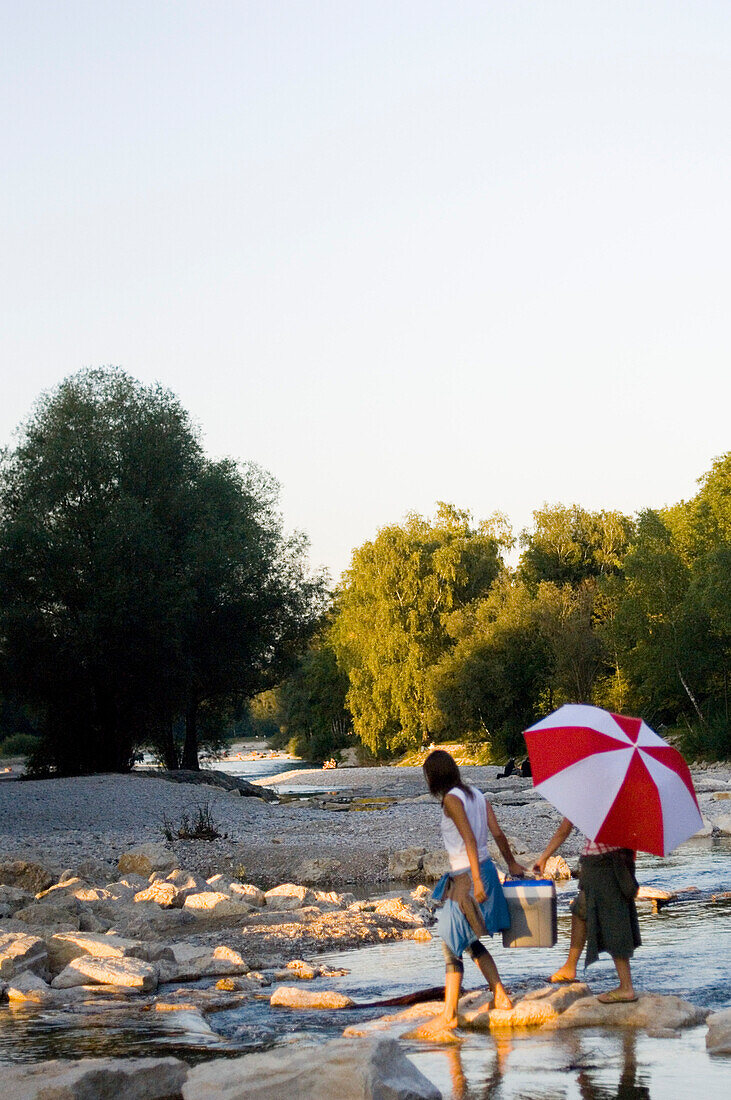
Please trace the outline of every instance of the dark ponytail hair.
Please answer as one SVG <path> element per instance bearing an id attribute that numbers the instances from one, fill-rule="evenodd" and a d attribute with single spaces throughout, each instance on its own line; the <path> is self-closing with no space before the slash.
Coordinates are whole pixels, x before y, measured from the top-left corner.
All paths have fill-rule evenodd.
<path id="1" fill-rule="evenodd" d="M 473 797 L 475 791 L 462 780 L 458 766 L 451 755 L 446 751 L 438 749 L 431 752 L 423 764 L 423 769 L 427 785 L 431 794 L 442 799 L 452 788 L 457 787 L 464 791 L 469 797 Z"/>

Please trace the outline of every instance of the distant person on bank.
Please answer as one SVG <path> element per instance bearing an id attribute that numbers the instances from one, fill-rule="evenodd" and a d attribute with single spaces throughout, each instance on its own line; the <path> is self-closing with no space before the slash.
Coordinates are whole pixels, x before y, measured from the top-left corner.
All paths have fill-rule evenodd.
<path id="1" fill-rule="evenodd" d="M 554 983 L 575 981 L 579 959 L 586 944 L 586 966 L 594 962 L 603 950 L 612 955 L 619 982 L 618 988 L 599 995 L 597 999 L 604 1004 L 626 1003 L 638 1000 L 632 982 L 630 962 L 635 948 L 641 944 L 640 932 L 635 902 L 638 886 L 635 876 L 635 853 L 629 849 L 600 844 L 587 840 L 580 858 L 580 887 L 578 895 L 571 904 L 571 937 L 567 961 L 549 980 Z M 570 835 L 574 825 L 565 816 L 532 869 L 542 875 L 547 861 Z"/>
<path id="2" fill-rule="evenodd" d="M 488 852 L 488 830 L 492 835 L 513 876 L 525 875 L 526 869 L 517 861 L 488 801 L 482 793 L 462 780 L 459 769 L 451 755 L 443 750 L 434 750 L 426 759 L 423 768 L 429 792 L 442 801 L 441 830 L 450 863 L 450 872 L 438 882 L 433 894 L 435 900 L 444 902 L 438 922 L 446 964 L 444 1012 L 420 1032 L 437 1032 L 457 1026 L 457 1010 L 463 973 L 462 953 L 467 949 L 488 983 L 494 998 L 494 1008 L 512 1009 L 512 1002 L 501 980 L 494 959 L 480 941 L 480 936 L 508 928 L 510 924 L 508 908 L 496 870 Z"/>

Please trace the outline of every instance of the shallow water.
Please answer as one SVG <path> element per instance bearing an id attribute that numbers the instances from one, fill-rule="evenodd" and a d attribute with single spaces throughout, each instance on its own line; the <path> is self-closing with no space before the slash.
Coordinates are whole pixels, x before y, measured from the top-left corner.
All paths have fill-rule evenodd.
<path id="1" fill-rule="evenodd" d="M 450 1100 L 524 1100 L 607 1100 L 611 1098 L 665 1100 L 700 1092 L 705 1100 L 730 1094 L 731 1059 L 710 1058 L 705 1051 L 705 1026 L 686 1031 L 671 1039 L 653 1038 L 641 1032 L 586 1030 L 550 1034 L 530 1033 L 505 1039 L 475 1033 L 448 1047 L 407 1042 L 406 1051 Z M 234 1010 L 206 1017 L 219 1036 L 187 1036 L 173 1029 L 172 1014 L 148 1013 L 133 1021 L 122 1005 L 102 1007 L 91 1016 L 72 1011 L 34 1014 L 0 1009 L 0 1062 L 41 1060 L 45 1058 L 121 1054 L 176 1054 L 190 1061 L 222 1054 L 239 1054 L 289 1042 L 317 1041 L 338 1036 L 346 1025 L 396 1010 L 367 1009 L 343 1012 L 299 1012 L 271 1008 L 264 998 Z M 663 861 L 645 855 L 638 861 L 639 882 L 674 891 L 696 885 L 701 891 L 654 914 L 647 902 L 639 907 L 643 943 L 632 968 L 638 990 L 680 994 L 694 1003 L 717 1009 L 731 1004 L 731 902 L 711 902 L 711 895 L 731 889 L 731 840 L 688 844 Z M 437 936 L 430 943 L 399 942 L 322 957 L 330 965 L 347 967 L 351 973 L 340 978 L 320 979 L 307 988 L 334 988 L 365 1002 L 443 983 L 443 958 Z M 570 919 L 567 906 L 577 887 L 574 882 L 559 889 L 559 943 L 554 949 L 506 950 L 494 940 L 495 954 L 505 985 L 516 994 L 538 986 L 565 958 Z M 612 961 L 602 959 L 583 975 L 596 993 L 615 984 Z M 481 985 L 478 971 L 466 960 L 465 988 Z"/>

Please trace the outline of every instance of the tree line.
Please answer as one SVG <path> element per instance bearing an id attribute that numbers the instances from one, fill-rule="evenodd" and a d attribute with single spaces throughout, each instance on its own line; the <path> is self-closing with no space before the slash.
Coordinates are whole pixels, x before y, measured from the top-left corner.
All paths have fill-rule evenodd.
<path id="1" fill-rule="evenodd" d="M 547 505 L 535 512 L 533 527 L 519 534 L 517 566 L 505 562 L 516 541 L 502 516 L 474 526 L 468 513 L 442 503 L 431 520 L 412 514 L 401 524 L 387 526 L 357 550 L 332 601 L 328 617 L 293 676 L 276 691 L 273 703 L 285 735 L 302 754 L 320 759 L 356 740 L 381 759 L 440 740 L 481 742 L 495 760 L 523 752 L 522 730 L 564 702 L 584 702 L 643 717 L 652 727 L 677 736 L 689 756 L 730 756 L 729 677 L 731 666 L 731 452 L 715 461 L 691 500 L 631 517 L 611 510 L 592 512 L 578 506 Z"/>
<path id="2" fill-rule="evenodd" d="M 546 504 L 517 540 L 500 514 L 476 525 L 469 514 L 443 502 L 431 519 L 412 513 L 354 550 L 350 566 L 334 592 L 308 567 L 306 538 L 283 531 L 276 482 L 255 464 L 207 457 L 197 429 L 175 396 L 158 385 L 144 386 L 119 369 L 82 370 L 39 399 L 13 446 L 0 454 L 0 735 L 35 743 L 31 766 L 37 775 L 128 769 L 141 749 L 150 748 L 169 767 L 197 768 L 200 750 L 231 730 L 267 729 L 308 759 L 320 761 L 355 743 L 379 760 L 438 741 L 473 741 L 497 760 L 523 751 L 522 730 L 563 702 L 591 702 L 618 712 L 641 714 L 654 728 L 677 732 L 690 755 L 728 756 L 731 646 L 731 452 L 715 461 L 691 501 L 634 515 Z"/>

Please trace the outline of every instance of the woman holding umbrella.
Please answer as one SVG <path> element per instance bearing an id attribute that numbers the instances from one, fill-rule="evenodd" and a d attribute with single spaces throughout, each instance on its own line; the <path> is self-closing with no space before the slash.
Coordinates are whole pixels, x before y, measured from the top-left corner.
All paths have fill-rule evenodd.
<path id="1" fill-rule="evenodd" d="M 597 996 L 600 1002 L 608 1004 L 633 1002 L 637 1000 L 631 976 L 630 959 L 641 940 L 635 901 L 638 886 L 634 873 L 634 852 L 628 849 L 600 844 L 587 840 L 580 859 L 580 887 L 578 895 L 571 904 L 571 938 L 567 961 L 549 980 L 554 983 L 575 981 L 578 962 L 585 944 L 587 944 L 586 966 L 595 961 L 602 950 L 611 953 L 619 981 L 617 988 Z M 573 829 L 573 823 L 565 816 L 533 868 L 542 876 L 547 861 L 568 837 Z"/>
<path id="2" fill-rule="evenodd" d="M 618 988 L 600 996 L 602 1003 L 620 1003 L 635 1000 L 629 961 L 641 940 L 634 901 L 638 886 L 634 874 L 634 853 L 640 849 L 663 857 L 702 827 L 702 820 L 688 766 L 674 747 L 666 743 L 639 718 L 617 715 L 587 704 L 566 704 L 525 731 L 535 788 L 565 816 L 535 865 L 542 873 L 547 860 L 569 836 L 574 823 L 588 839 L 580 863 L 580 892 L 572 907 L 572 937 L 568 959 L 551 980 L 573 980 L 583 945 L 587 944 L 587 965 L 606 949 L 612 955 L 619 979 Z"/>

